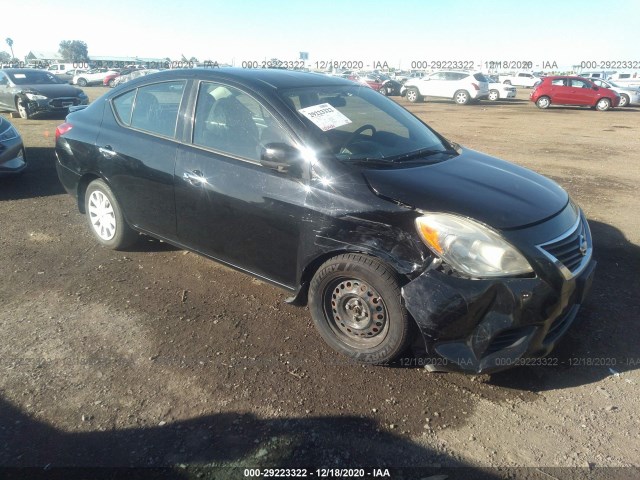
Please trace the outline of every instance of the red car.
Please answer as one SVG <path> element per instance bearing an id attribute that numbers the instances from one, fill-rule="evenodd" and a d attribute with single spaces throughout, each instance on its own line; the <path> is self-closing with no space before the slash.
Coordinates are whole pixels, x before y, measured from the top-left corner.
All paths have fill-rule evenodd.
<path id="1" fill-rule="evenodd" d="M 534 89 L 530 94 L 530 98 L 540 109 L 545 109 L 552 105 L 588 106 L 601 111 L 605 111 L 618 106 L 620 101 L 620 96 L 615 91 L 595 85 L 592 81 L 582 77 L 566 76 L 547 76 Z"/>

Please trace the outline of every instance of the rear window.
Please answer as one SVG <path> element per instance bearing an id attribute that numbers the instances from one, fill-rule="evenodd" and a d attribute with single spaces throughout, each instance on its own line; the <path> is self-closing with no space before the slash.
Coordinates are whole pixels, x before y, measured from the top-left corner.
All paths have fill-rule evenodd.
<path id="1" fill-rule="evenodd" d="M 472 76 L 478 81 L 481 82 L 488 82 L 489 80 L 481 73 L 477 73 Z"/>

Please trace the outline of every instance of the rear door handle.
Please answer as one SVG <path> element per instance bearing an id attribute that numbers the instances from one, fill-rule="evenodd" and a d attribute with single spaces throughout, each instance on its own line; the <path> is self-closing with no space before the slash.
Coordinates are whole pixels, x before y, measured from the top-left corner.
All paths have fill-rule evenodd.
<path id="1" fill-rule="evenodd" d="M 183 179 L 187 181 L 189 183 L 196 186 L 200 185 L 205 182 L 205 180 L 201 171 L 196 169 L 190 172 L 184 172 L 183 175 Z"/>
<path id="2" fill-rule="evenodd" d="M 117 155 L 117 154 L 110 145 L 106 145 L 103 147 L 99 147 L 98 149 L 101 154 L 111 157 Z"/>

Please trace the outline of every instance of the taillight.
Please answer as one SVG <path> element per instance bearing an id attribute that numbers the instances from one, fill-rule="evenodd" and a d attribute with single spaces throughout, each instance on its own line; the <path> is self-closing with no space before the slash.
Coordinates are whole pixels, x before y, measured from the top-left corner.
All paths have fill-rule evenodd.
<path id="1" fill-rule="evenodd" d="M 480 89 L 478 85 L 474 83 L 472 83 L 472 85 L 476 91 L 479 91 Z"/>
<path id="2" fill-rule="evenodd" d="M 56 140 L 62 135 L 66 134 L 69 131 L 74 127 L 69 123 L 65 122 L 57 127 L 55 132 L 55 136 Z"/>

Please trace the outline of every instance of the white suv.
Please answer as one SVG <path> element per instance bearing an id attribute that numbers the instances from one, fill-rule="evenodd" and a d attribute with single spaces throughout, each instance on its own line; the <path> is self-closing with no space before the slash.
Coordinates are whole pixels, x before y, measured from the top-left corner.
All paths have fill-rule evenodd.
<path id="1" fill-rule="evenodd" d="M 406 97 L 408 101 L 413 102 L 422 101 L 423 97 L 436 97 L 453 99 L 457 104 L 464 105 L 474 100 L 487 99 L 489 92 L 488 80 L 480 72 L 458 71 L 437 71 L 420 78 L 408 79 L 401 91 L 401 95 Z"/>

